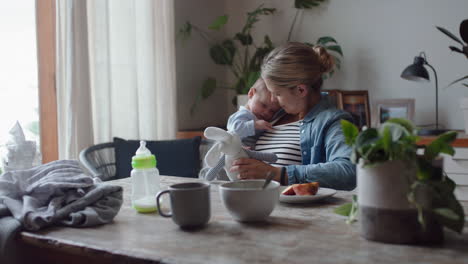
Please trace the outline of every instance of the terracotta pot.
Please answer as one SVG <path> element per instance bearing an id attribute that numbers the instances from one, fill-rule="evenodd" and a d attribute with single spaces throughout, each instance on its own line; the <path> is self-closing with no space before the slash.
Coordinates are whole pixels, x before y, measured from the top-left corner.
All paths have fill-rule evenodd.
<path id="1" fill-rule="evenodd" d="M 442 228 L 431 215 L 426 215 L 426 219 L 428 223 L 426 230 L 422 228 L 417 219 L 417 209 L 406 199 L 410 189 L 410 182 L 416 178 L 416 169 L 415 165 L 399 161 L 389 161 L 382 164 L 371 167 L 363 167 L 361 162 L 357 167 L 358 193 L 360 232 L 361 236 L 370 240 L 388 243 L 406 244 L 419 243 L 434 243 L 442 241 L 443 237 Z M 430 206 L 430 200 L 423 206 Z"/>

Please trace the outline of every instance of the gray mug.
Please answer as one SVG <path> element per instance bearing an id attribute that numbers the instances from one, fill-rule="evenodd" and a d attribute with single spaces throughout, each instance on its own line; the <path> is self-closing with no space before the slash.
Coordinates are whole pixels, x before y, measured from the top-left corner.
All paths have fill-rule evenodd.
<path id="1" fill-rule="evenodd" d="M 169 186 L 170 189 L 159 192 L 156 197 L 157 207 L 159 214 L 164 217 L 171 217 L 176 224 L 184 228 L 197 227 L 205 225 L 210 220 L 210 184 L 205 182 L 192 182 L 190 183 L 180 183 Z M 171 213 L 165 213 L 161 210 L 160 199 L 164 193 L 169 193 L 171 209 Z"/>

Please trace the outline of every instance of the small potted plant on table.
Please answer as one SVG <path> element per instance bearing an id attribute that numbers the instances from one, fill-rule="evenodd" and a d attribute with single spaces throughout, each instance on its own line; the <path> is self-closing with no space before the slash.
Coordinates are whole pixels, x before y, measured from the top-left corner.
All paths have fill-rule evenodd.
<path id="1" fill-rule="evenodd" d="M 353 147 L 351 159 L 357 166 L 357 179 L 358 191 L 357 206 L 349 204 L 337 209 L 338 213 L 346 214 L 353 218 L 355 213 L 359 211 L 360 227 L 361 235 L 367 239 L 377 241 L 391 243 L 410 243 L 439 242 L 443 240 L 443 226 L 458 232 L 463 231 L 464 219 L 463 209 L 454 195 L 455 183 L 443 173 L 441 153 L 453 155 L 455 150 L 450 145 L 456 138 L 456 132 L 448 132 L 440 136 L 429 145 L 421 146 L 417 144 L 419 139 L 412 123 L 404 119 L 390 119 L 382 125 L 379 129 L 369 128 L 359 132 L 358 128 L 350 122 L 342 120 L 341 124 L 347 143 Z"/>

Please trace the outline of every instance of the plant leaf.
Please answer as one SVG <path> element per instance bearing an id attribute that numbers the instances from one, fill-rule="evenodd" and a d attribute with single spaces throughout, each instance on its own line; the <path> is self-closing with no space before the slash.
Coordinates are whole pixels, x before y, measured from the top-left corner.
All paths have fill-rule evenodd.
<path id="1" fill-rule="evenodd" d="M 258 79 L 260 77 L 261 73 L 260 71 L 256 71 L 254 72 L 249 72 L 246 83 L 246 90 L 251 88 Z"/>
<path id="2" fill-rule="evenodd" d="M 468 19 L 466 19 L 461 22 L 459 30 L 460 34 L 461 37 L 464 42 L 465 40 L 465 43 L 468 43 Z"/>
<path id="3" fill-rule="evenodd" d="M 212 59 L 216 64 L 225 65 L 232 65 L 235 53 L 236 53 L 236 48 L 233 41 L 229 39 L 227 39 L 220 44 L 216 44 L 211 47 L 210 48 L 210 55 Z"/>
<path id="4" fill-rule="evenodd" d="M 216 79 L 210 77 L 204 80 L 201 90 L 201 98 L 204 99 L 212 95 L 216 88 L 217 84 L 217 83 Z"/>
<path id="5" fill-rule="evenodd" d="M 247 46 L 252 44 L 253 42 L 252 36 L 249 34 L 247 34 L 237 33 L 234 38 L 240 41 L 242 45 Z"/>
<path id="6" fill-rule="evenodd" d="M 463 44 L 463 42 L 457 37 L 449 31 L 444 28 L 437 26 L 436 27 L 437 29 L 455 41 L 461 44 L 462 46 Z"/>
<path id="7" fill-rule="evenodd" d="M 343 53 L 341 47 L 338 45 L 334 45 L 330 46 L 325 46 L 326 49 L 329 50 L 336 52 L 342 56 L 343 58 Z"/>
<path id="8" fill-rule="evenodd" d="M 449 131 L 439 136 L 427 146 L 424 155 L 426 159 L 431 160 L 435 159 L 440 153 L 444 153 L 453 156 L 455 152 L 453 146 L 452 148 L 451 143 L 455 140 L 457 136 L 457 132 L 453 131 Z"/>
<path id="9" fill-rule="evenodd" d="M 460 217 L 452 210 L 448 208 L 437 208 L 433 210 L 436 213 L 442 216 L 451 220 L 458 221 Z"/>
<path id="10" fill-rule="evenodd" d="M 313 7 L 319 6 L 325 0 L 295 0 L 295 8 L 300 9 L 309 9 Z"/>
<path id="11" fill-rule="evenodd" d="M 358 136 L 359 132 L 358 128 L 352 123 L 346 120 L 343 119 L 339 122 L 341 122 L 341 125 L 343 133 L 345 137 L 345 143 L 349 145 L 353 145 L 355 141 L 357 136 Z"/>
<path id="12" fill-rule="evenodd" d="M 190 22 L 186 21 L 181 28 L 180 28 L 178 33 L 177 36 L 179 38 L 184 42 L 189 38 L 190 38 L 192 30 L 192 24 Z"/>
<path id="13" fill-rule="evenodd" d="M 452 51 L 464 54 L 462 50 L 457 47 L 453 46 L 449 46 L 449 49 Z"/>
<path id="14" fill-rule="evenodd" d="M 352 207 L 352 203 L 350 202 L 351 203 L 347 203 L 337 208 L 335 208 L 334 213 L 344 216 L 349 216 L 351 212 Z"/>
<path id="15" fill-rule="evenodd" d="M 463 77 L 462 77 L 451 82 L 448 86 L 450 86 L 458 82 L 463 80 L 468 79 L 468 75 L 467 75 Z"/>
<path id="16" fill-rule="evenodd" d="M 329 43 L 331 42 L 337 44 L 339 43 L 332 37 L 328 36 L 323 36 L 318 39 L 316 43 L 319 45 L 325 46 Z"/>
<path id="17" fill-rule="evenodd" d="M 215 20 L 208 28 L 212 30 L 219 30 L 227 23 L 228 19 L 228 15 L 224 15 L 216 18 Z"/>
<path id="18" fill-rule="evenodd" d="M 453 192 L 454 187 L 454 183 L 447 177 L 445 177 L 446 181 L 441 182 L 437 180 L 436 184 L 432 184 L 435 186 L 435 190 L 438 194 L 438 199 L 434 201 L 434 208 L 444 208 L 448 209 L 459 217 L 455 218 L 451 217 L 450 212 L 449 215 L 444 214 L 440 214 L 440 211 L 435 214 L 436 217 L 439 222 L 446 227 L 455 231 L 461 233 L 463 229 L 465 221 L 465 216 L 463 208 L 459 202 L 456 198 Z"/>
<path id="19" fill-rule="evenodd" d="M 264 4 L 260 4 L 254 11 L 250 12 L 247 13 L 247 19 L 242 31 L 243 34 L 247 33 L 252 29 L 254 24 L 259 21 L 259 16 L 262 15 L 269 15 L 273 14 L 276 10 L 275 8 L 263 8 Z"/>
<path id="20" fill-rule="evenodd" d="M 401 118 L 392 118 L 386 121 L 386 122 L 398 124 L 405 128 L 406 129 L 408 133 L 413 133 L 415 129 L 414 125 L 409 120 Z"/>

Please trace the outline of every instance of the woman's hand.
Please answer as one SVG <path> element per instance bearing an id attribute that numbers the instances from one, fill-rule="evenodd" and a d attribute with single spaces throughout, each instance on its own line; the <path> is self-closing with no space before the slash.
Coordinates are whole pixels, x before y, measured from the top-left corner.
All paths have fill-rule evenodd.
<path id="1" fill-rule="evenodd" d="M 265 162 L 254 159 L 246 158 L 241 158 L 234 161 L 230 170 L 230 172 L 239 172 L 238 179 L 264 179 L 269 171 L 275 173 L 273 180 L 280 182 L 281 167 L 275 167 L 265 163 Z"/>

